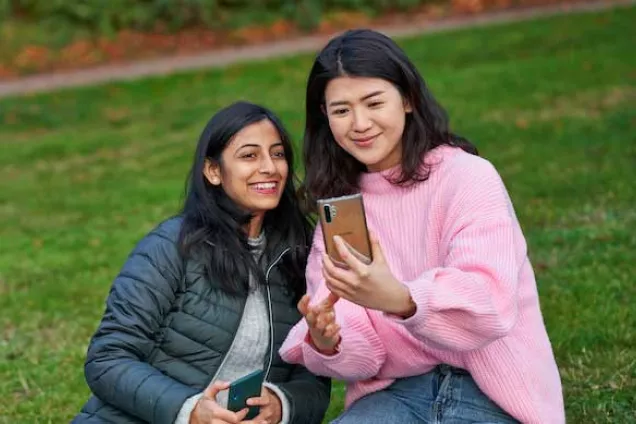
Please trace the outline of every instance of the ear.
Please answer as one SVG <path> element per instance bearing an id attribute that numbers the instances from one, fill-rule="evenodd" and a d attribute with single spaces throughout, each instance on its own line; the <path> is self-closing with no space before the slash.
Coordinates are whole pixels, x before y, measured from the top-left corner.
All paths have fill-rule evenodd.
<path id="1" fill-rule="evenodd" d="M 320 107 L 321 111 L 323 114 L 323 115 L 327 116 L 327 112 L 326 107 L 324 103 L 322 103 Z"/>
<path id="2" fill-rule="evenodd" d="M 406 99 L 404 99 L 404 107 L 405 113 L 412 113 L 413 111 L 413 109 L 410 102 Z"/>
<path id="3" fill-rule="evenodd" d="M 215 186 L 219 186 L 222 182 L 221 175 L 220 166 L 218 163 L 208 159 L 205 160 L 203 173 L 205 177 L 209 183 Z"/>

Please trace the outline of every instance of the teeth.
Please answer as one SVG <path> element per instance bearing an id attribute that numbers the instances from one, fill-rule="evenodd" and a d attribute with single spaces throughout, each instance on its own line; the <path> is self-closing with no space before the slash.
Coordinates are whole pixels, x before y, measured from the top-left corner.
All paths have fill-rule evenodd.
<path id="1" fill-rule="evenodd" d="M 276 183 L 257 183 L 259 184 L 255 184 L 255 188 L 261 190 L 268 190 L 272 189 L 276 187 Z"/>

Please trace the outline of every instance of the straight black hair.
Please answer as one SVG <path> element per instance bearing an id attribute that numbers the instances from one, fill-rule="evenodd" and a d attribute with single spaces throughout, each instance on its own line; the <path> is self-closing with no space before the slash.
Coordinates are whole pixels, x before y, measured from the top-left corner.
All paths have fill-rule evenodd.
<path id="1" fill-rule="evenodd" d="M 289 289 L 299 298 L 306 290 L 304 274 L 307 257 L 312 235 L 312 225 L 302 212 L 296 194 L 296 189 L 291 138 L 279 119 L 269 110 L 261 106 L 242 101 L 230 105 L 219 111 L 211 118 L 201 133 L 186 187 L 186 196 L 182 211 L 183 223 L 179 239 L 179 246 L 183 256 L 198 256 L 205 263 L 207 276 L 219 281 L 226 291 L 235 294 L 245 294 L 249 287 L 249 274 L 254 275 L 259 281 L 263 281 L 263 270 L 256 262 L 248 244 L 248 237 L 244 229 L 253 216 L 247 211 L 243 210 L 230 199 L 221 186 L 212 185 L 204 175 L 205 161 L 210 160 L 223 166 L 221 155 L 234 136 L 246 126 L 268 119 L 278 131 L 284 150 L 289 172 L 280 202 L 275 209 L 266 212 L 263 224 L 266 240 L 263 258 L 271 260 L 285 249 L 290 248 L 281 263 L 284 272 L 288 275 Z"/>
<path id="2" fill-rule="evenodd" d="M 412 108 L 412 112 L 407 114 L 402 140 L 401 174 L 392 182 L 400 186 L 428 179 L 430 168 L 422 166 L 425 155 L 434 148 L 441 145 L 455 146 L 473 154 L 478 154 L 477 149 L 467 140 L 450 132 L 447 114 L 431 94 L 419 72 L 401 48 L 390 38 L 374 30 L 361 29 L 347 31 L 331 40 L 317 56 L 309 74 L 306 91 L 306 115 L 303 152 L 305 171 L 304 193 L 311 206 L 317 198 L 357 193 L 359 176 L 367 170 L 364 165 L 341 148 L 333 138 L 325 111 L 325 92 L 327 85 L 332 79 L 343 76 L 380 78 L 393 84 Z"/>

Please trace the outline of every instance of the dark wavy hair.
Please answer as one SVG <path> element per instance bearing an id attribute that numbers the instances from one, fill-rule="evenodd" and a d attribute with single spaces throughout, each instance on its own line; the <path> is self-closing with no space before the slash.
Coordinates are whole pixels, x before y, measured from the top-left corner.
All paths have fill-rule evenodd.
<path id="1" fill-rule="evenodd" d="M 332 39 L 317 56 L 308 78 L 306 93 L 306 116 L 303 151 L 305 171 L 304 193 L 311 206 L 316 198 L 351 194 L 358 191 L 358 181 L 361 174 L 366 171 L 366 167 L 337 144 L 331 132 L 326 114 L 325 95 L 326 86 L 332 79 L 343 76 L 381 78 L 393 84 L 412 108 L 412 112 L 407 114 L 402 140 L 401 174 L 392 183 L 400 185 L 406 185 L 427 179 L 431 170 L 421 165 L 426 152 L 442 144 L 459 147 L 472 154 L 478 154 L 477 149 L 467 140 L 450 132 L 447 114 L 430 93 L 421 75 L 402 49 L 390 38 L 374 30 L 360 29 L 348 31 Z"/>
<path id="2" fill-rule="evenodd" d="M 186 185 L 186 196 L 182 212 L 183 222 L 179 238 L 179 246 L 183 257 L 197 256 L 205 264 L 207 276 L 219 281 L 228 293 L 245 294 L 249 286 L 249 274 L 255 275 L 260 282 L 264 281 L 262 267 L 257 264 L 249 247 L 247 234 L 244 229 L 253 216 L 247 211 L 243 210 L 229 198 L 222 187 L 213 185 L 203 176 L 206 158 L 222 165 L 221 154 L 237 133 L 248 125 L 268 119 L 278 131 L 284 150 L 289 172 L 280 202 L 275 209 L 266 212 L 262 228 L 267 236 L 263 258 L 270 261 L 286 247 L 290 247 L 290 252 L 284 256 L 281 265 L 291 285 L 290 290 L 299 298 L 306 290 L 304 272 L 312 234 L 312 224 L 301 211 L 296 191 L 291 138 L 279 119 L 269 110 L 261 106 L 245 102 L 237 102 L 219 111 L 209 120 L 200 137 Z"/>

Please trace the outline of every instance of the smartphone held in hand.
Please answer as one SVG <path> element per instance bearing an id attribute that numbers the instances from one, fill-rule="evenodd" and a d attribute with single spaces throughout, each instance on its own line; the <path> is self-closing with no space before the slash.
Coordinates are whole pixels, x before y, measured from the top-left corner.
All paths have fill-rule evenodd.
<path id="1" fill-rule="evenodd" d="M 264 372 L 261 370 L 257 370 L 234 381 L 230 384 L 228 398 L 228 410 L 235 412 L 240 411 L 247 407 L 246 401 L 251 398 L 260 397 L 264 378 Z M 260 408 L 257 406 L 251 406 L 245 419 L 249 420 L 254 418 L 259 414 Z"/>
<path id="2" fill-rule="evenodd" d="M 317 200 L 321 225 L 323 233 L 326 252 L 334 263 L 342 267 L 347 267 L 338 253 L 334 240 L 334 236 L 339 235 L 348 246 L 351 252 L 363 263 L 369 264 L 373 261 L 371 246 L 363 203 L 362 194 L 354 194 L 345 196 L 322 199 Z"/>

